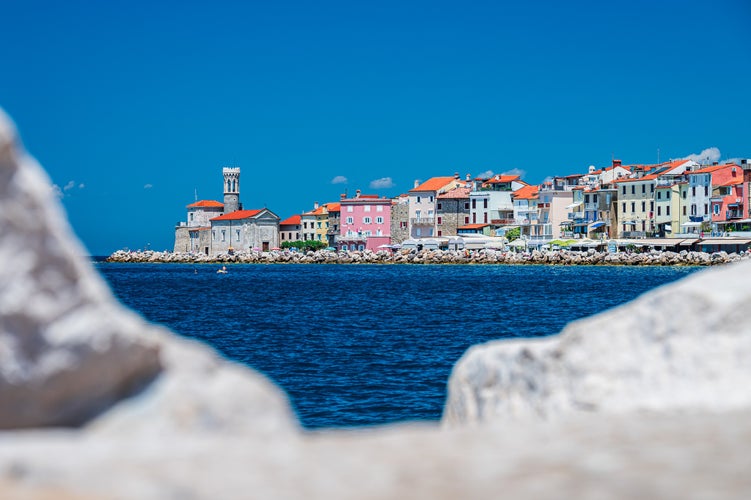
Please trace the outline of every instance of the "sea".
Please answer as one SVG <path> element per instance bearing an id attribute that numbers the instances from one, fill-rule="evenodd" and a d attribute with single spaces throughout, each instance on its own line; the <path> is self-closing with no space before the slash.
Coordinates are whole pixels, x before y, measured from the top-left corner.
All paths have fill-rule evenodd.
<path id="1" fill-rule="evenodd" d="M 504 338 L 548 336 L 558 333 L 568 323 L 629 301 L 643 293 L 697 271 L 696 267 L 445 265 L 351 265 L 231 264 L 226 274 L 218 274 L 219 265 L 98 263 L 94 263 L 121 302 L 151 321 L 162 324 L 179 334 L 208 344 L 226 358 L 262 372 L 286 392 L 303 427 L 310 429 L 359 427 L 410 421 L 437 421 L 441 418 L 450 370 L 470 346 Z"/>

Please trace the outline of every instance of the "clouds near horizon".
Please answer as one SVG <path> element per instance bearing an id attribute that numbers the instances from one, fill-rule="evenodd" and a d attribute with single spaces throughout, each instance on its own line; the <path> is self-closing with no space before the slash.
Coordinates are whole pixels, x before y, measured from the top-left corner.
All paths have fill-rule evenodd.
<path id="1" fill-rule="evenodd" d="M 349 181 L 348 180 L 345 176 L 340 175 L 336 176 L 331 180 L 331 184 L 345 184 Z"/>
<path id="2" fill-rule="evenodd" d="M 711 147 L 703 150 L 697 154 L 690 154 L 682 159 L 692 160 L 700 164 L 704 163 L 708 163 L 719 162 L 721 155 L 719 148 L 715 147 Z"/>
<path id="3" fill-rule="evenodd" d="M 385 177 L 371 181 L 369 185 L 371 189 L 386 189 L 394 187 L 395 185 L 391 177 Z"/>

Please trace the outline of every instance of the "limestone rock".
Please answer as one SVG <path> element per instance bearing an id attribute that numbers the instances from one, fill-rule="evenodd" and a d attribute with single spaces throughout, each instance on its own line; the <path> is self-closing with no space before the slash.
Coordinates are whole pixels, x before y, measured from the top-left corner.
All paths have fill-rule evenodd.
<path id="1" fill-rule="evenodd" d="M 746 317 L 751 295 L 751 262 L 746 261 L 693 274 L 681 281 L 658 288 L 625 305 L 570 324 L 557 336 L 540 339 L 497 341 L 471 348 L 456 365 L 450 378 L 444 421 L 448 426 L 511 419 L 556 419 L 567 414 L 659 412 L 688 410 L 727 411 L 751 406 L 751 327 Z"/>
<path id="2" fill-rule="evenodd" d="M 161 328 L 149 324 L 118 304 L 102 279 L 82 256 L 86 253 L 74 237 L 54 195 L 50 181 L 34 160 L 24 153 L 11 122 L 0 110 L 0 295 L 0 429 L 48 426 L 80 426 L 119 402 L 117 412 L 109 412 L 96 422 L 100 432 L 127 426 L 130 433 L 146 425 L 151 429 L 256 429 L 260 432 L 297 428 L 285 396 L 262 376 L 222 360 L 209 348 L 180 338 Z"/>

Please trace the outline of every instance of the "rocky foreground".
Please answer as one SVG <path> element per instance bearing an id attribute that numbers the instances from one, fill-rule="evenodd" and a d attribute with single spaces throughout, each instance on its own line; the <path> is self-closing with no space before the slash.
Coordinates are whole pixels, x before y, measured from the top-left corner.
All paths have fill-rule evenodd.
<path id="1" fill-rule="evenodd" d="M 582 251 L 560 251 L 505 252 L 493 250 L 482 250 L 469 252 L 449 250 L 398 251 L 393 253 L 389 251 L 342 251 L 338 252 L 322 250 L 314 252 L 273 251 L 269 252 L 252 251 L 218 255 L 211 257 L 202 254 L 149 251 L 134 251 L 118 250 L 108 257 L 107 262 L 154 263 L 238 263 L 269 264 L 500 264 L 521 265 L 528 264 L 657 266 L 705 266 L 731 263 L 751 259 L 751 251 L 743 254 L 722 252 L 710 253 L 690 251 L 673 252 L 667 251 L 653 251 L 641 253 L 620 252 L 616 253 L 598 252 L 594 250 Z"/>
<path id="2" fill-rule="evenodd" d="M 0 111 L 0 412 L 0 499 L 171 499 L 296 498 L 347 499 L 566 498 L 589 499 L 632 498 L 751 498 L 751 362 L 751 326 L 747 318 L 751 294 L 751 261 L 704 270 L 647 294 L 633 302 L 569 326 L 560 334 L 543 339 L 496 342 L 471 348 L 453 370 L 442 425 L 402 425 L 355 431 L 302 432 L 283 392 L 258 373 L 220 358 L 209 348 L 147 323 L 118 304 L 91 264 L 78 257 L 82 253 L 39 166 L 22 151 L 11 123 Z"/>

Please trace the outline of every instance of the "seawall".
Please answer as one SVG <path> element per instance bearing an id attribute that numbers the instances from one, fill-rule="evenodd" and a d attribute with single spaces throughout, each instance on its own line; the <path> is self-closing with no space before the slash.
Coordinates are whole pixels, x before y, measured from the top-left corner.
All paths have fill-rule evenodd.
<path id="1" fill-rule="evenodd" d="M 272 251 L 268 252 L 238 252 L 210 257 L 202 254 L 149 251 L 132 251 L 118 250 L 108 257 L 107 262 L 154 263 L 189 263 L 193 264 L 210 263 L 300 264 L 499 264 L 520 265 L 531 264 L 570 265 L 657 266 L 705 266 L 725 264 L 751 259 L 751 251 L 743 254 L 722 252 L 711 253 L 691 251 L 672 252 L 668 251 L 652 251 L 643 253 L 582 251 L 557 251 L 505 252 L 490 250 L 482 250 L 470 252 L 447 250 L 400 251 L 393 253 L 387 251 L 337 252 L 324 250 L 313 252 Z"/>

